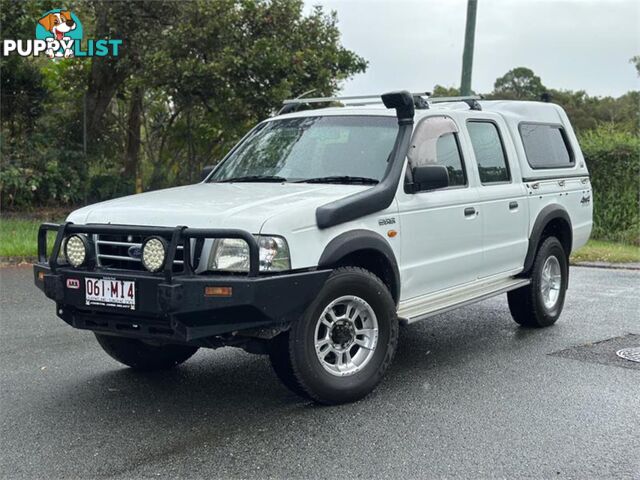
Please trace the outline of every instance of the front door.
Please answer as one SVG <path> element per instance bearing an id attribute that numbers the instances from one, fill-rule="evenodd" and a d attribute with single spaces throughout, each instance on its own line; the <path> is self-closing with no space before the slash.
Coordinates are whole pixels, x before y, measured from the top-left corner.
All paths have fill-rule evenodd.
<path id="1" fill-rule="evenodd" d="M 482 257 L 482 224 L 479 215 L 478 193 L 475 179 L 465 163 L 457 125 L 452 118 L 443 116 L 425 118 L 416 127 L 408 156 L 409 160 L 408 169 L 421 165 L 433 164 L 446 166 L 449 176 L 449 187 L 409 193 L 401 189 L 397 195 L 401 230 L 401 249 L 402 301 L 411 298 L 467 283 L 476 280 Z"/>

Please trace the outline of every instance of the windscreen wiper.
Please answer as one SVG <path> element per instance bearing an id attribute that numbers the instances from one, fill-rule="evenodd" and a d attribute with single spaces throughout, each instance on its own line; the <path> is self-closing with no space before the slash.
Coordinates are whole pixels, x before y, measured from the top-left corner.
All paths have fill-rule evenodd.
<path id="1" fill-rule="evenodd" d="M 378 184 L 379 180 L 373 178 L 356 176 L 328 176 L 324 177 L 320 177 L 301 180 L 295 183 L 324 183 L 347 184 Z"/>
<path id="2" fill-rule="evenodd" d="M 278 176 L 258 175 L 247 176 L 235 177 L 217 181 L 220 183 L 243 182 L 278 182 L 287 182 L 286 178 Z"/>

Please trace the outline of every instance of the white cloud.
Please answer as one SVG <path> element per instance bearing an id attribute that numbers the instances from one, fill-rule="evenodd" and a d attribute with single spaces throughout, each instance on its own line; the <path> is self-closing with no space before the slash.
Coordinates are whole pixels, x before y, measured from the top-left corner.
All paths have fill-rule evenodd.
<path id="1" fill-rule="evenodd" d="M 584 0 L 562 1 L 540 0 L 478 0 L 473 79 L 472 86 L 478 92 L 492 91 L 494 80 L 513 67 L 526 66 L 532 69 L 548 87 L 575 90 L 582 89 L 593 95 L 619 95 L 640 86 L 634 67 L 627 62 L 632 56 L 640 54 L 640 2 L 625 0 Z M 419 1 L 311 0 L 305 6 L 321 5 L 327 10 L 337 11 L 343 44 L 370 61 L 369 70 L 346 83 L 343 90 L 345 94 L 375 93 L 392 89 L 429 90 L 436 84 L 459 86 L 466 13 L 466 0 L 427 0 Z"/>

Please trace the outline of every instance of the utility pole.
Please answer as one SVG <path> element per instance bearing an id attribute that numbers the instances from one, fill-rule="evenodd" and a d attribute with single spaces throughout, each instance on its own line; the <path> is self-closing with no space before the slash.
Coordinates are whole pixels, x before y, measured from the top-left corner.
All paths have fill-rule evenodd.
<path id="1" fill-rule="evenodd" d="M 464 96 L 471 94 L 471 84 L 473 61 L 474 41 L 476 20 L 477 0 L 468 0 L 467 11 L 464 47 L 460 94 Z"/>

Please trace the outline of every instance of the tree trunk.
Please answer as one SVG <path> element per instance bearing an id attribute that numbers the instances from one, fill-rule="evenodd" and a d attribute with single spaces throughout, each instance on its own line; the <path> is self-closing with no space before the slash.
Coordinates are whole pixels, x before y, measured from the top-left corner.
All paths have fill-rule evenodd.
<path id="1" fill-rule="evenodd" d="M 127 77 L 129 72 L 125 61 L 126 49 L 121 47 L 119 57 L 92 57 L 86 96 L 87 120 L 87 140 L 90 146 L 99 140 L 104 116 L 112 99 Z M 108 3 L 96 2 L 96 37 L 100 38 L 110 36 L 109 23 L 109 17 L 110 11 Z"/>
<path id="2" fill-rule="evenodd" d="M 131 94 L 130 102 L 127 125 L 127 136 L 126 149 L 124 163 L 124 176 L 126 179 L 135 178 L 139 170 L 139 158 L 141 143 L 141 120 L 143 93 L 141 87 L 135 87 Z"/>

